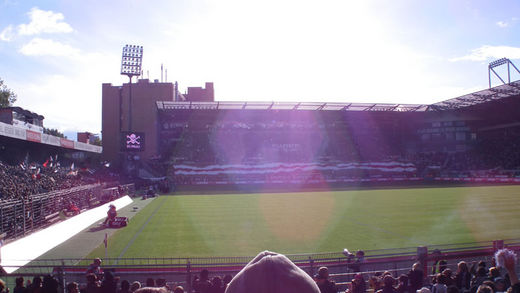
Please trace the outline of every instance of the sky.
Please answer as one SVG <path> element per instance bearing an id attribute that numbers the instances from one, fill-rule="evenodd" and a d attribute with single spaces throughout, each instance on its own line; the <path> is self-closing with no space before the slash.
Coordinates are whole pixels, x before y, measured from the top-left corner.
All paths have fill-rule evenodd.
<path id="1" fill-rule="evenodd" d="M 45 116 L 44 127 L 58 129 L 71 137 L 77 131 L 101 132 L 101 83 L 123 84 L 129 79 L 120 75 L 121 52 L 125 44 L 141 45 L 144 49 L 143 68 L 145 78 L 160 79 L 162 63 L 167 70 L 167 82 L 178 81 L 182 93 L 190 86 L 204 86 L 204 82 L 214 82 L 216 101 L 264 101 L 398 103 L 429 104 L 488 88 L 488 62 L 505 57 L 520 66 L 520 0 L 473 1 L 455 0 L 261 0 L 172 0 L 148 1 L 136 0 L 86 1 L 64 0 L 60 1 L 0 0 L 0 78 L 19 96 L 16 105 Z M 520 79 L 520 74 L 512 70 L 511 80 Z M 497 69 L 502 76 L 506 76 L 505 67 Z M 493 77 L 493 86 L 501 82 Z"/>

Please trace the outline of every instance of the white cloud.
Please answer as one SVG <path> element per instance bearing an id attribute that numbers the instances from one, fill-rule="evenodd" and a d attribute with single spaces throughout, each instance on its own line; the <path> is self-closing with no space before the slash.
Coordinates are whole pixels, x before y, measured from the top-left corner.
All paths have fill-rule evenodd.
<path id="1" fill-rule="evenodd" d="M 82 131 L 88 131 L 94 133 L 99 133 L 101 129 L 101 83 L 114 82 L 118 84 L 122 81 L 127 82 L 126 78 L 120 77 L 119 72 L 120 57 L 119 52 L 104 52 L 88 53 L 81 51 L 82 55 L 75 58 L 61 58 L 60 62 L 65 66 L 73 70 L 57 74 L 51 72 L 47 75 L 40 75 L 36 78 L 23 78 L 19 80 L 9 81 L 9 86 L 19 95 L 16 105 L 45 116 L 44 126 L 48 128 L 56 128 L 66 134 Z"/>
<path id="2" fill-rule="evenodd" d="M 65 22 L 63 22 L 65 16 L 61 13 L 57 13 L 52 11 L 47 11 L 41 10 L 36 7 L 33 7 L 28 14 L 31 20 L 29 24 L 22 24 L 18 26 L 20 36 L 21 35 L 34 35 L 42 33 L 69 33 L 73 31 L 71 26 Z"/>
<path id="3" fill-rule="evenodd" d="M 0 32 L 0 40 L 3 41 L 10 42 L 14 34 L 13 31 L 13 27 L 14 26 L 10 25 L 8 26 Z"/>
<path id="4" fill-rule="evenodd" d="M 508 23 L 504 21 L 499 21 L 495 23 L 497 24 L 496 25 L 502 28 L 505 28 L 509 26 L 509 23 Z"/>
<path id="5" fill-rule="evenodd" d="M 23 46 L 20 50 L 22 54 L 30 56 L 42 56 L 46 55 L 55 56 L 62 56 L 73 57 L 79 55 L 80 52 L 79 49 L 74 48 L 69 45 L 65 44 L 52 40 L 48 39 L 34 38 L 28 43 Z"/>
<path id="6" fill-rule="evenodd" d="M 520 59 L 520 47 L 502 46 L 494 46 L 484 45 L 479 48 L 471 50 L 471 54 L 464 56 L 450 59 L 452 62 L 468 60 L 471 61 L 484 61 L 490 59 L 499 58 Z"/>

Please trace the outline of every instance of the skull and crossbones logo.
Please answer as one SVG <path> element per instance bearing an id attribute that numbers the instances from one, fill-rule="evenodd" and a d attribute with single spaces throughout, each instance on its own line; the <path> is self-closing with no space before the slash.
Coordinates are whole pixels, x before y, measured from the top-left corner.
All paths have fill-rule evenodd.
<path id="1" fill-rule="evenodd" d="M 127 145 L 129 144 L 140 145 L 139 138 L 140 140 L 140 136 L 137 136 L 137 135 L 133 133 L 129 135 L 126 135 L 127 141 Z"/>

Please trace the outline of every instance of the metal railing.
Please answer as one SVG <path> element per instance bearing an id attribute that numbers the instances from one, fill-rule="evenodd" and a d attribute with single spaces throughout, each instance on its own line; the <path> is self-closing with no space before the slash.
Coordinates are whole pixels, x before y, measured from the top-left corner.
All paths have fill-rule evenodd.
<path id="1" fill-rule="evenodd" d="M 321 266 L 328 266 L 331 278 L 343 289 L 348 286 L 356 273 L 360 271 L 366 276 L 372 275 L 376 272 L 389 271 L 396 277 L 401 274 L 407 273 L 415 262 L 422 261 L 425 279 L 428 280 L 427 273 L 431 271 L 431 266 L 436 259 L 432 251 L 439 249 L 442 253 L 442 259 L 448 260 L 448 267 L 455 271 L 457 262 L 463 260 L 470 262 L 478 260 L 484 260 L 490 263 L 495 251 L 500 248 L 508 248 L 518 252 L 520 248 L 520 239 L 503 240 L 439 245 L 433 245 L 426 247 L 414 247 L 390 249 L 369 250 L 365 251 L 365 259 L 359 271 L 354 259 L 339 252 L 303 254 L 290 254 L 286 256 L 310 275 L 313 276 Z M 239 256 L 237 257 L 150 258 L 127 258 L 119 259 L 113 258 L 103 259 L 103 269 L 112 271 L 123 280 L 142 281 L 150 277 L 155 279 L 162 278 L 167 280 L 172 284 L 184 284 L 185 288 L 190 288 L 191 280 L 203 269 L 208 269 L 211 275 L 237 274 L 254 256 Z M 85 283 L 85 273 L 92 259 L 43 259 L 32 261 L 9 276 L 30 276 L 52 274 L 65 283 L 74 281 L 80 283 Z"/>
<path id="2" fill-rule="evenodd" d="M 0 202 L 0 234 L 3 234 L 7 241 L 21 237 L 33 232 L 50 224 L 55 220 L 59 219 L 60 212 L 67 210 L 71 204 L 81 210 L 93 208 L 103 203 L 119 197 L 123 194 L 131 195 L 135 194 L 135 189 L 133 184 L 122 185 L 115 187 L 104 189 L 102 184 L 91 184 L 55 191 L 33 195 L 25 199 L 17 199 L 5 200 Z"/>

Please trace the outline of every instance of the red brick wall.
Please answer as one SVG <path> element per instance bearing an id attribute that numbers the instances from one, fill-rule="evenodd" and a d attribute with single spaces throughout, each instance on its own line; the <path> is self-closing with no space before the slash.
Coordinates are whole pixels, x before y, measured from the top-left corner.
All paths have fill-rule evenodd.
<path id="1" fill-rule="evenodd" d="M 158 126 L 156 101 L 174 101 L 174 87 L 173 83 L 151 83 L 147 80 L 140 80 L 136 83 L 132 83 L 132 131 L 145 132 L 146 138 L 146 146 L 145 151 L 137 154 L 145 159 L 158 154 Z M 119 153 L 120 131 L 128 131 L 129 103 L 129 84 L 127 83 L 122 86 L 113 86 L 110 84 L 103 84 L 102 91 L 102 129 L 103 151 L 103 158 L 115 162 L 119 162 L 120 157 Z M 122 106 L 122 115 L 121 123 L 119 122 L 120 112 L 120 90 L 121 88 Z"/>

